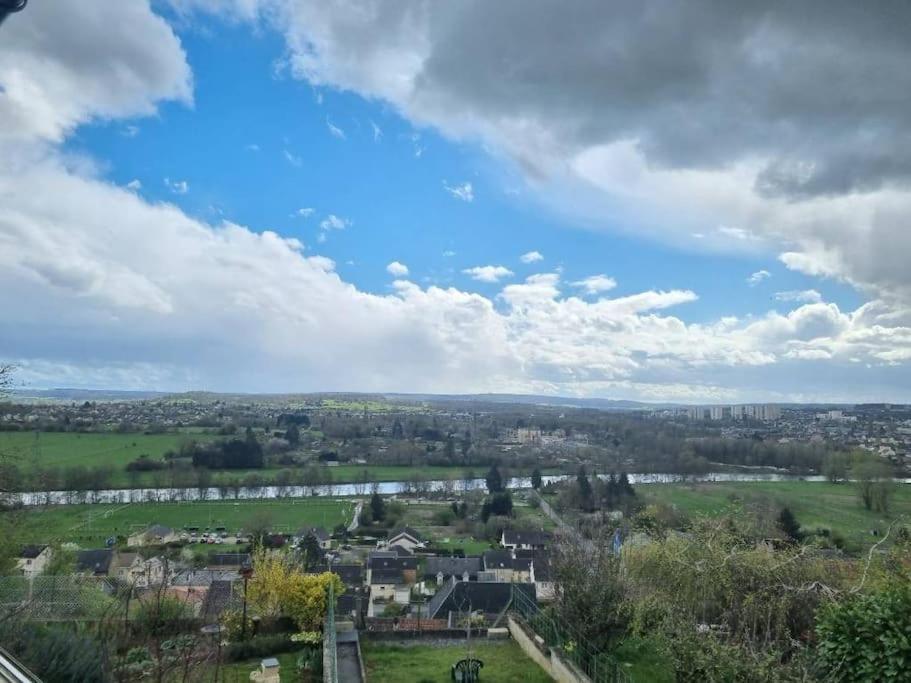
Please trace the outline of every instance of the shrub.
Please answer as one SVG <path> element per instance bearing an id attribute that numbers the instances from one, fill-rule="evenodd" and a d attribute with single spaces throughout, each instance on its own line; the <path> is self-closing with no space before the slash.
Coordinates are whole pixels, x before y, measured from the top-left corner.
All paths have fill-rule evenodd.
<path id="1" fill-rule="evenodd" d="M 817 651 L 818 663 L 826 681 L 906 681 L 911 667 L 911 643 L 908 638 L 911 628 L 911 588 L 906 585 L 871 594 L 853 596 L 841 602 L 832 604 L 823 609 L 818 616 L 816 629 L 819 642 Z"/>

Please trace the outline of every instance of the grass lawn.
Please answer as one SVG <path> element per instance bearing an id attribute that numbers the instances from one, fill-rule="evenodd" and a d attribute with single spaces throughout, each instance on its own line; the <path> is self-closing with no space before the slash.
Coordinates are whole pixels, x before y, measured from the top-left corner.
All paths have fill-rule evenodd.
<path id="1" fill-rule="evenodd" d="M 149 503 L 122 505 L 75 505 L 30 509 L 5 514 L 17 515 L 16 529 L 21 543 L 44 543 L 58 541 L 73 541 L 84 547 L 96 547 L 109 537 L 116 535 L 128 535 L 153 523 L 159 523 L 177 529 L 187 526 L 209 527 L 224 526 L 230 531 L 238 530 L 256 515 L 269 515 L 275 531 L 291 532 L 308 525 L 320 525 L 331 531 L 336 524 L 350 522 L 353 509 L 353 503 L 321 498 L 317 499 L 272 500 L 183 503 Z M 229 550 L 229 546 L 214 545 L 210 548 Z"/>
<path id="2" fill-rule="evenodd" d="M 368 683 L 392 681 L 403 683 L 416 683 L 427 681 L 444 683 L 450 680 L 450 666 L 466 656 L 464 646 L 407 645 L 361 642 Z M 473 646 L 474 655 L 485 663 L 480 675 L 483 683 L 548 683 L 552 680 L 538 665 L 526 656 L 513 640 L 500 641 L 478 641 Z"/>
<path id="3" fill-rule="evenodd" d="M 789 506 L 804 530 L 827 528 L 842 535 L 846 541 L 848 550 L 858 551 L 868 547 L 881 538 L 870 534 L 871 530 L 876 528 L 882 535 L 896 516 L 903 515 L 911 522 L 911 485 L 896 485 L 888 514 L 870 512 L 863 507 L 854 485 L 849 483 L 835 484 L 820 482 L 789 481 L 785 482 L 746 482 L 679 484 L 653 484 L 637 486 L 636 489 L 650 501 L 662 501 L 673 504 L 690 514 L 716 515 L 754 504 L 771 503 L 777 507 Z"/>

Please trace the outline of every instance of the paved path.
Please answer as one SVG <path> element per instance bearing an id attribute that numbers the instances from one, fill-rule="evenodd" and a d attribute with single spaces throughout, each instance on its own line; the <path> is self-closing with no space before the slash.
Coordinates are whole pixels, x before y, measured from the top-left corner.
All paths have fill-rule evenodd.
<path id="1" fill-rule="evenodd" d="M 340 683 L 362 683 L 361 670 L 356 642 L 338 642 L 337 647 L 338 679 Z"/>
<path id="2" fill-rule="evenodd" d="M 351 523 L 348 526 L 347 531 L 350 533 L 355 533 L 359 525 L 359 518 L 361 514 L 363 507 L 363 501 L 359 500 L 356 505 Z"/>

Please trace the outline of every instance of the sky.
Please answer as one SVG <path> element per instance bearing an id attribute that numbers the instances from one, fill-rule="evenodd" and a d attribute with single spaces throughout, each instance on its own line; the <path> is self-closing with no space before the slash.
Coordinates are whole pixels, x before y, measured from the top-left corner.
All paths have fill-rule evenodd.
<path id="1" fill-rule="evenodd" d="M 906 31 L 911 5 L 888 2 L 560 2 L 207 0 L 58 1 L 32 3 L 0 28 L 0 361 L 14 363 L 23 386 L 251 392 L 360 391 L 459 393 L 531 393 L 694 403 L 762 401 L 911 401 L 911 189 L 911 35 Z"/>

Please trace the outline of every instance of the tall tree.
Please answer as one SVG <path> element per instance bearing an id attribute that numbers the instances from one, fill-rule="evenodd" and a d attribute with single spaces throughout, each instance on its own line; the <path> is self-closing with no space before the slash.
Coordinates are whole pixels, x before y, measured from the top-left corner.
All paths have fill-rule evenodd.
<path id="1" fill-rule="evenodd" d="M 487 491 L 492 494 L 502 492 L 504 488 L 502 477 L 496 464 L 494 464 L 487 473 L 486 478 Z"/>
<path id="2" fill-rule="evenodd" d="M 780 530 L 791 540 L 798 543 L 802 538 L 802 534 L 800 530 L 800 525 L 790 508 L 786 506 L 782 508 L 778 517 L 777 524 Z"/>
<path id="3" fill-rule="evenodd" d="M 371 497 L 370 505 L 372 520 L 376 522 L 382 522 L 385 518 L 386 514 L 385 503 L 384 501 L 378 492 L 374 492 Z"/>
<path id="4" fill-rule="evenodd" d="M 540 470 L 536 467 L 531 474 L 531 484 L 533 489 L 537 490 L 541 488 L 542 484 L 542 476 Z"/>
<path id="5" fill-rule="evenodd" d="M 584 511 L 591 512 L 594 508 L 593 492 L 584 467 L 580 467 L 576 480 L 579 499 L 578 506 Z"/>

